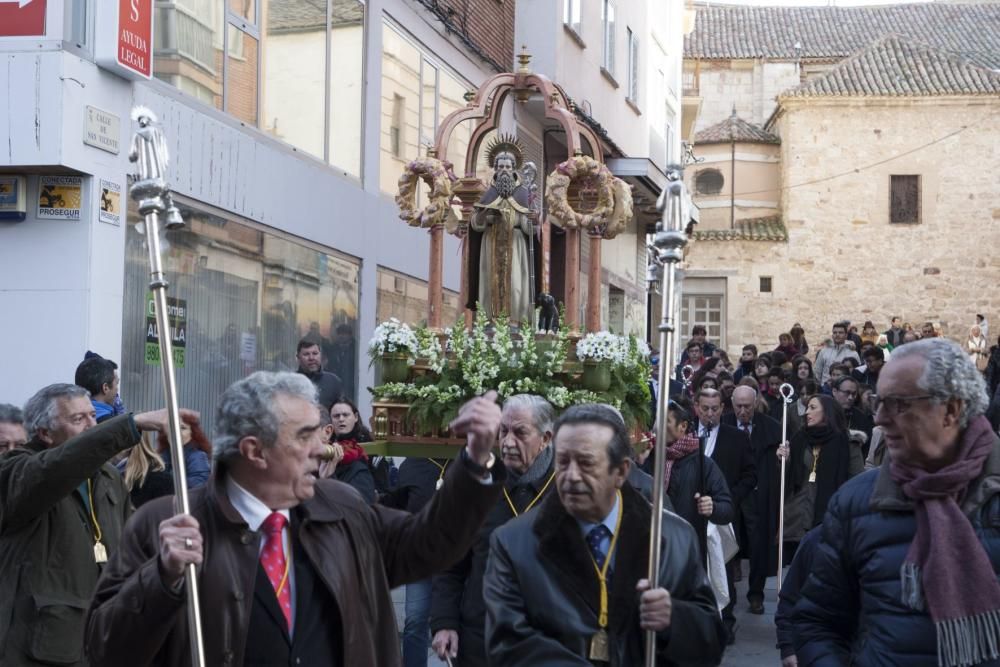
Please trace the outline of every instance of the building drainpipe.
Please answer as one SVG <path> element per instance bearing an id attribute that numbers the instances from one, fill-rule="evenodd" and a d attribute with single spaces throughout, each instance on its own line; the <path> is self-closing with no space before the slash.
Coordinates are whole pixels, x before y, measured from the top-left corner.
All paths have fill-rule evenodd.
<path id="1" fill-rule="evenodd" d="M 730 129 L 731 147 L 731 175 L 730 179 L 731 199 L 731 230 L 735 230 L 735 141 L 734 128 L 736 117 L 736 110 L 734 105 L 733 109 Z"/>

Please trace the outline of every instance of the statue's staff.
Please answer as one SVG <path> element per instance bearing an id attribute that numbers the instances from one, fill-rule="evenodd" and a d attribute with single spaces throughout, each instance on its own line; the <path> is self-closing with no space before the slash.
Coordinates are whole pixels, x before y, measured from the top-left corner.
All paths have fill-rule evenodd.
<path id="1" fill-rule="evenodd" d="M 780 456 L 779 522 L 778 527 L 778 559 L 777 582 L 779 592 L 782 584 L 783 560 L 784 509 L 785 501 L 786 456 Z M 786 447 L 787 437 L 787 428 L 788 410 L 794 394 L 794 389 L 792 385 L 785 383 L 779 387 L 779 392 L 783 401 L 782 430 L 781 448 Z"/>
<path id="2" fill-rule="evenodd" d="M 657 589 L 661 552 L 662 520 L 664 500 L 665 452 L 667 436 L 666 424 L 669 399 L 670 370 L 674 359 L 677 340 L 675 323 L 676 295 L 676 266 L 683 258 L 683 250 L 687 243 L 686 226 L 683 217 L 685 187 L 681 179 L 681 166 L 673 165 L 668 168 L 668 183 L 657 203 L 661 218 L 657 225 L 652 244 L 655 248 L 654 263 L 662 267 L 661 276 L 662 284 L 660 336 L 661 361 L 658 374 L 660 392 L 657 409 L 656 436 L 654 455 L 653 511 L 650 530 L 648 581 L 651 589 Z M 645 666 L 656 667 L 656 631 L 648 630 L 645 639 Z"/>
<path id="3" fill-rule="evenodd" d="M 529 286 L 529 300 L 532 316 L 532 334 L 537 330 L 538 324 L 536 317 L 535 301 L 536 297 L 535 290 L 535 222 L 540 219 L 540 201 L 538 197 L 538 187 L 535 181 L 537 177 L 537 168 L 534 163 L 529 161 L 522 168 L 524 184 L 528 193 L 528 206 L 530 213 L 527 217 L 532 230 L 529 236 L 527 247 L 528 252 Z"/>
<path id="4" fill-rule="evenodd" d="M 160 220 L 163 215 L 166 229 L 176 229 L 185 226 L 179 211 L 174 205 L 165 175 L 168 159 L 168 154 L 163 134 L 156 126 L 156 118 L 152 111 L 143 107 L 135 107 L 131 117 L 140 125 L 132 140 L 129 159 L 138 166 L 129 194 L 137 202 L 139 212 L 145 219 L 145 236 L 150 266 L 150 286 L 153 296 L 159 344 L 161 366 L 169 423 L 169 441 L 175 493 L 175 511 L 179 514 L 190 514 L 179 409 L 166 292 L 169 285 L 164 274 L 160 252 Z M 189 632 L 191 639 L 191 664 L 195 667 L 203 667 L 205 663 L 196 569 L 191 562 L 185 569 L 186 600 Z"/>

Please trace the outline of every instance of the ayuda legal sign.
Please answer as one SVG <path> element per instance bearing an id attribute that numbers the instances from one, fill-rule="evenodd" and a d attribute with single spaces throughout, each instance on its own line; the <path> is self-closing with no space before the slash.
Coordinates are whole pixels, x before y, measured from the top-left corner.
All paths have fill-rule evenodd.
<path id="1" fill-rule="evenodd" d="M 96 59 L 99 65 L 130 79 L 148 79 L 152 78 L 154 0 L 108 0 L 97 3 L 97 20 Z"/>

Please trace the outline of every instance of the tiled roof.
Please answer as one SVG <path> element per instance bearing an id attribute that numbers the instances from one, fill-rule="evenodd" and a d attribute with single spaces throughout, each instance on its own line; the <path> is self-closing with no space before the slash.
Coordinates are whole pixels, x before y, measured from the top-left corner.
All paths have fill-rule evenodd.
<path id="1" fill-rule="evenodd" d="M 322 30 L 326 19 L 326 3 L 313 0 L 280 0 L 270 2 L 267 6 L 267 15 L 265 23 L 268 31 L 282 32 Z M 364 17 L 364 5 L 356 0 L 333 0 L 331 8 L 331 27 L 348 24 L 362 24 Z"/>
<path id="2" fill-rule="evenodd" d="M 784 242 L 788 241 L 788 234 L 780 215 L 735 221 L 735 229 L 709 230 L 695 230 L 693 237 L 696 241 L 753 241 Z"/>
<path id="3" fill-rule="evenodd" d="M 834 60 L 844 58 L 889 33 L 896 33 L 938 49 L 949 51 L 983 67 L 1000 70 L 1000 4 L 991 2 L 957 4 L 945 3 L 900 4 L 881 6 L 831 7 L 773 7 L 697 4 L 695 29 L 685 39 L 684 57 L 711 59 L 742 59 L 765 58 L 778 60 L 815 59 Z"/>
<path id="4" fill-rule="evenodd" d="M 780 138 L 758 126 L 742 119 L 737 116 L 733 115 L 720 122 L 696 133 L 694 143 L 701 144 L 729 143 L 732 141 L 746 143 L 780 144 Z"/>
<path id="5" fill-rule="evenodd" d="M 1000 73 L 976 66 L 967 61 L 942 51 L 906 40 L 898 35 L 892 34 L 878 40 L 870 46 L 842 61 L 830 70 L 783 94 L 796 97 L 837 96 L 900 96 L 1000 94 Z"/>

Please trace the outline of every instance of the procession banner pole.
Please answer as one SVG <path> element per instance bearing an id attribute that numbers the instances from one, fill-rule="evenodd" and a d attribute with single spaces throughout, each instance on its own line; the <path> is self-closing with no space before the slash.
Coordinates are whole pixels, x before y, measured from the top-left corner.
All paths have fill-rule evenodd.
<path id="1" fill-rule="evenodd" d="M 136 178 L 130 189 L 130 195 L 137 202 L 139 212 L 144 218 L 144 231 L 150 266 L 150 286 L 153 296 L 161 369 L 168 415 L 170 448 L 175 494 L 175 511 L 179 514 L 190 514 L 190 508 L 183 452 L 183 443 L 171 337 L 170 319 L 166 294 L 168 286 L 161 259 L 160 232 L 161 216 L 164 216 L 166 229 L 176 229 L 185 226 L 179 211 L 174 205 L 165 176 L 168 157 L 164 136 L 156 125 L 156 118 L 152 111 L 142 107 L 135 107 L 131 117 L 140 125 L 132 140 L 129 160 L 137 164 Z M 205 663 L 196 566 L 192 563 L 185 568 L 185 581 L 188 627 L 191 640 L 191 664 L 195 667 L 203 667 Z"/>
<path id="2" fill-rule="evenodd" d="M 780 457 L 779 523 L 778 528 L 778 556 L 777 585 L 779 592 L 782 584 L 783 562 L 784 508 L 785 502 L 786 462 L 788 455 Z M 787 425 L 788 409 L 794 393 L 794 388 L 789 383 L 784 383 L 778 388 L 783 401 L 782 436 L 780 447 L 785 447 L 787 440 Z"/>
<path id="3" fill-rule="evenodd" d="M 654 456 L 653 510 L 650 529 L 648 581 L 651 589 L 657 588 L 661 554 L 662 520 L 664 502 L 665 452 L 667 436 L 666 424 L 669 399 L 669 384 L 675 358 L 676 332 L 676 266 L 683 258 L 683 250 L 687 243 L 683 213 L 684 184 L 681 179 L 681 168 L 675 165 L 668 168 L 668 184 L 657 203 L 661 214 L 652 243 L 656 250 L 656 261 L 663 267 L 661 304 L 660 341 L 660 362 L 658 376 L 660 390 L 658 399 Z M 645 633 L 645 667 L 656 667 L 656 631 L 650 630 Z"/>

